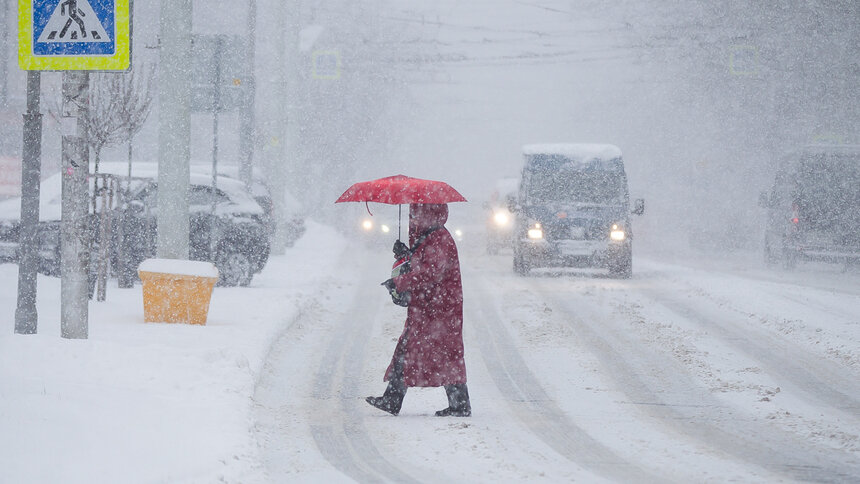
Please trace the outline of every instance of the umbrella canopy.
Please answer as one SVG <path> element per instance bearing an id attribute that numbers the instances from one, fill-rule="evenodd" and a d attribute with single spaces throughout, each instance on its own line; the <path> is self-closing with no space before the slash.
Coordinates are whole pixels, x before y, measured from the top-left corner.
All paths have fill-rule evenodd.
<path id="1" fill-rule="evenodd" d="M 373 202 L 389 204 L 410 204 L 414 203 L 431 204 L 440 204 L 454 202 L 466 202 L 465 198 L 448 184 L 443 182 L 409 177 L 404 175 L 396 175 L 389 177 L 356 183 L 347 189 L 335 202 Z"/>

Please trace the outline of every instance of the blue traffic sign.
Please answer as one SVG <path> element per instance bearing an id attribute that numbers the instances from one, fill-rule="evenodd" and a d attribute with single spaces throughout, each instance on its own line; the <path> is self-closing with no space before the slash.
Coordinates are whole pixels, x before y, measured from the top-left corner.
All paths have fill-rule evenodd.
<path id="1" fill-rule="evenodd" d="M 130 62 L 130 0 L 19 0 L 19 58 L 22 68 L 34 70 L 126 70 Z"/>

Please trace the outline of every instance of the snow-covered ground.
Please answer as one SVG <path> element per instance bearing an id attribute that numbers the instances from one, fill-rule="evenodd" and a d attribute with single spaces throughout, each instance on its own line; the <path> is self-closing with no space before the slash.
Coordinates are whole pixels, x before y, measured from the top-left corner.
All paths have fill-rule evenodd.
<path id="1" fill-rule="evenodd" d="M 311 224 L 310 233 L 284 256 L 273 257 L 248 288 L 215 288 L 206 326 L 144 323 L 141 286 L 126 290 L 110 286 L 107 301 L 90 303 L 89 340 L 65 340 L 60 338 L 59 278 L 39 277 L 38 298 L 39 326 L 37 335 L 13 335 L 16 301 L 17 265 L 0 264 L 0 308 L 0 482 L 213 482 L 224 479 L 230 482 L 246 482 L 262 475 L 253 429 L 251 396 L 273 341 L 307 304 L 315 303 L 320 288 L 329 282 L 336 260 L 326 255 L 341 253 L 346 245 L 332 228 Z"/>
<path id="2" fill-rule="evenodd" d="M 0 342 L 0 475 L 1 482 L 486 482 L 490 481 L 693 482 L 858 481 L 860 470 L 860 276 L 805 268 L 794 274 L 723 265 L 724 269 L 638 258 L 633 280 L 611 280 L 595 272 L 539 271 L 526 278 L 513 275 L 509 254 L 486 256 L 475 238 L 460 243 L 465 295 L 466 357 L 474 416 L 463 419 L 434 417 L 432 412 L 447 405 L 442 389 L 409 389 L 401 415 L 396 418 L 367 406 L 363 398 L 383 391 L 382 375 L 406 315 L 379 286 L 390 262 L 386 247 L 351 245 L 334 229 L 312 222 L 307 233 L 286 255 L 274 258 L 249 288 L 215 288 L 207 326 L 143 323 L 140 287 L 110 290 L 107 303 L 91 303 L 89 340 L 69 341 L 59 338 L 58 279 L 40 278 L 38 336 L 13 335 L 16 266 L 0 265 L 4 304 Z"/>

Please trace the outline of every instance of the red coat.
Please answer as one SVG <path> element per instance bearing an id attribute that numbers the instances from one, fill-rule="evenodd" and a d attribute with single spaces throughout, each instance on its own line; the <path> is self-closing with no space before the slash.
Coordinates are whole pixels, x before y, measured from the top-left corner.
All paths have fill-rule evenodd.
<path id="1" fill-rule="evenodd" d="M 395 360 L 403 352 L 404 362 L 404 382 L 407 387 L 432 387 L 466 383 L 466 374 L 462 333 L 463 317 L 462 305 L 463 297 L 458 252 L 453 238 L 444 226 L 448 215 L 447 205 L 412 204 L 410 208 L 410 245 L 429 228 L 438 227 L 419 246 L 410 259 L 411 271 L 393 279 L 397 291 L 411 291 L 411 297 L 405 327 L 385 376 L 389 381 Z"/>

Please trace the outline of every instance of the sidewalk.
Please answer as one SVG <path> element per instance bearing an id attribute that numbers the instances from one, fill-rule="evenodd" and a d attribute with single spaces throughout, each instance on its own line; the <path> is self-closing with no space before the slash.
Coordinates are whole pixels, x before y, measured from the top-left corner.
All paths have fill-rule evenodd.
<path id="1" fill-rule="evenodd" d="M 264 477 L 252 431 L 251 396 L 271 343 L 303 307 L 329 281 L 336 261 L 347 244 L 333 229 L 311 222 L 304 237 L 283 256 L 273 257 L 248 288 L 215 288 L 206 326 L 143 323 L 141 286 L 119 290 L 112 281 L 106 302 L 90 304 L 89 340 L 65 340 L 60 337 L 60 279 L 40 276 L 38 292 L 39 334 L 30 336 L 13 335 L 17 288 L 17 265 L 0 264 L 0 444 L 0 482 L 129 483 L 174 482 L 260 482 Z"/>

